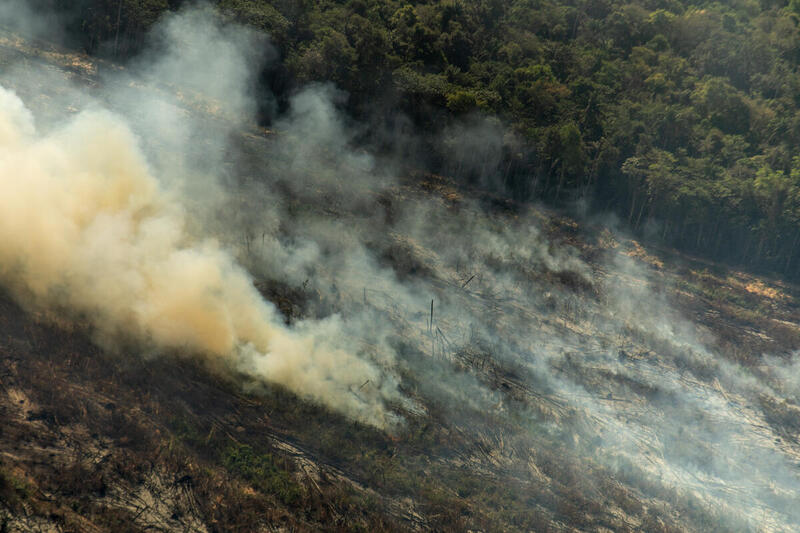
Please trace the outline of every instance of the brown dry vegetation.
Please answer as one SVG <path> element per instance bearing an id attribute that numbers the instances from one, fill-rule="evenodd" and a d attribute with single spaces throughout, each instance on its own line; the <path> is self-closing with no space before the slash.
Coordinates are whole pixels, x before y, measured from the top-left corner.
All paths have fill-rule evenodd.
<path id="1" fill-rule="evenodd" d="M 581 448 L 563 448 L 565 435 L 522 442 L 504 442 L 513 429 L 487 412 L 485 420 L 469 420 L 469 432 L 431 405 L 427 416 L 411 418 L 403 433 L 395 438 L 353 423 L 272 386 L 255 394 L 243 394 L 235 376 L 224 378 L 193 361 L 177 356 L 149 360 L 134 354 L 104 354 L 89 341 L 91 332 L 50 326 L 23 312 L 5 295 L 0 300 L 0 417 L 1 522 L 7 530 L 33 531 L 45 524 L 57 531 L 169 531 L 344 530 L 461 529 L 554 531 L 589 529 L 671 531 L 714 521 L 662 487 L 645 486 L 632 470 L 629 479 L 614 476 L 589 460 Z M 675 304 L 697 315 L 721 342 L 738 346 L 746 364 L 757 366 L 760 348 L 787 349 L 798 341 L 792 325 L 797 319 L 791 286 L 775 286 L 782 299 L 775 315 L 747 323 L 741 316 L 749 310 L 776 303 L 771 284 L 724 271 L 714 273 L 673 266 L 687 259 L 666 257 L 660 274 L 676 281 Z M 454 355 L 460 371 L 471 373 L 542 423 L 557 421 L 567 428 L 580 424 L 581 414 L 558 401 L 477 346 Z M 617 375 L 590 370 L 577 354 L 560 369 L 591 389 L 614 383 L 614 392 L 659 399 L 661 392 Z M 302 317 L 309 297 L 301 289 L 266 283 L 259 287 L 291 320 Z M 763 401 L 769 422 L 791 429 L 796 406 Z M 530 465 L 527 475 L 504 477 L 497 474 L 522 463 Z M 406 358 L 429 358 L 408 345 Z M 620 358 L 648 357 L 653 354 L 620 352 Z M 685 510 L 677 515 L 665 510 L 676 506 Z M 653 505 L 652 494 L 660 494 L 661 503 Z M 768 289 L 748 290 L 753 282 Z"/>
<path id="2" fill-rule="evenodd" d="M 459 420 L 449 409 L 429 402 L 424 414 L 408 414 L 407 425 L 395 436 L 358 424 L 273 386 L 258 385 L 245 394 L 240 377 L 178 354 L 148 359 L 135 352 L 106 354 L 91 342 L 92 331 L 24 313 L 7 295 L 0 295 L 0 531 L 418 531 L 707 531 L 721 520 L 683 495 L 641 474 L 635 465 L 620 465 L 615 472 L 593 460 L 596 443 L 578 430 L 589 425 L 587 417 L 509 361 L 495 357 L 491 347 L 475 342 L 460 350 L 425 354 L 413 339 L 399 339 L 395 348 L 410 365 L 472 377 L 495 393 L 511 417 L 493 411 Z M 677 310 L 708 328 L 708 339 L 735 360 L 757 372 L 764 353 L 781 354 L 797 347 L 800 339 L 798 288 L 775 280 L 761 279 L 666 250 L 657 250 L 583 227 L 569 217 L 538 211 L 548 240 L 575 247 L 596 272 L 596 283 L 569 272 L 530 271 L 530 281 L 568 295 L 561 299 L 546 299 L 546 307 L 530 319 L 544 334 L 579 329 L 581 300 L 602 301 L 605 258 L 609 248 L 620 248 L 671 291 L 666 297 Z M 669 403 L 670 393 L 592 364 L 590 354 L 573 352 L 552 367 L 607 401 Z M 412 174 L 393 192 L 380 195 L 370 207 L 393 217 L 393 207 L 411 197 L 435 197 L 453 209 L 474 191 L 458 188 L 444 177 Z M 272 280 L 260 280 L 256 285 L 290 323 L 336 307 L 313 290 Z M 375 246 L 384 265 L 403 276 L 436 276 L 435 255 L 409 239 L 393 235 Z M 632 325 L 620 334 L 619 361 L 672 356 L 675 348 L 648 337 L 648 333 Z M 787 439 L 796 439 L 798 406 L 764 397 L 760 406 L 768 423 Z M 468 275 L 450 282 L 484 310 L 487 320 L 514 314 L 519 310 L 472 287 Z M 520 206 L 485 196 L 485 208 L 512 218 Z M 417 399 L 420 378 L 407 370 L 402 376 L 406 396 Z M 693 367 L 693 375 L 712 379 L 709 369 Z M 337 211 L 328 205 L 301 208 Z M 602 335 L 589 327 L 586 336 Z M 706 450 L 694 452 L 701 461 Z"/>

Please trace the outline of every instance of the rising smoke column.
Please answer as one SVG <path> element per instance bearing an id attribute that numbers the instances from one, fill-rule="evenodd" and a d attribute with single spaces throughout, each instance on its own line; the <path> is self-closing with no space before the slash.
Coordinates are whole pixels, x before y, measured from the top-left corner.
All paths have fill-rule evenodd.
<path id="1" fill-rule="evenodd" d="M 37 133 L 31 113 L 16 95 L 0 86 L 0 281 L 29 309 L 56 311 L 91 321 L 103 344 L 112 348 L 120 339 L 133 340 L 161 351 L 177 351 L 200 354 L 258 378 L 283 385 L 303 397 L 313 399 L 358 420 L 384 428 L 393 423 L 384 406 L 384 401 L 400 398 L 395 383 L 372 363 L 332 345 L 338 330 L 336 320 L 303 324 L 299 330 L 286 329 L 277 319 L 274 308 L 260 297 L 244 269 L 214 240 L 189 234 L 181 201 L 164 190 L 149 169 L 134 135 L 121 119 L 105 111 L 82 112 L 61 128 L 45 134 Z"/>

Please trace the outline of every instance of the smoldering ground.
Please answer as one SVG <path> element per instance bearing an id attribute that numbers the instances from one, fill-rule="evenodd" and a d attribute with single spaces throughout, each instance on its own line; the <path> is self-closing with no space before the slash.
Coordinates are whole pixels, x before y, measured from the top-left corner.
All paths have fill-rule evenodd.
<path id="1" fill-rule="evenodd" d="M 288 330 L 280 325 L 273 308 L 260 297 L 249 276 L 203 227 L 202 215 L 217 202 L 221 190 L 214 171 L 221 168 L 220 153 L 208 153 L 200 162 L 188 159 L 195 153 L 184 148 L 194 139 L 177 106 L 157 97 L 127 100 L 129 93 L 112 88 L 132 80 L 127 74 L 106 84 L 114 92 L 95 99 L 74 117 L 38 128 L 22 101 L 10 91 L 2 91 L 2 275 L 5 285 L 29 308 L 59 308 L 92 321 L 99 341 L 113 347 L 117 339 L 138 339 L 156 349 L 189 351 L 228 361 L 230 367 L 277 382 L 301 395 L 317 400 L 362 421 L 384 427 L 391 425 L 392 416 L 382 404 L 401 398 L 389 373 L 357 353 L 358 347 L 338 345 L 336 317 Z M 163 54 L 162 61 L 134 68 L 145 76 L 182 75 L 181 68 L 190 71 L 188 91 L 202 85 L 195 56 L 182 65 L 178 58 L 183 46 L 198 45 L 200 34 L 222 62 L 206 74 L 211 85 L 223 73 L 226 83 L 245 84 L 244 43 L 233 39 L 242 33 L 216 23 L 202 7 L 165 21 L 158 31 L 166 48 L 175 47 L 174 55 Z M 202 97 L 225 103 L 216 112 L 226 124 L 239 123 L 247 105 L 225 84 Z M 143 154 L 156 146 L 188 158 L 176 166 L 170 158 L 148 162 Z M 212 134 L 223 144 L 226 130 L 216 124 Z M 152 135 L 148 149 L 142 147 L 133 130 L 141 137 Z M 100 109 L 109 102 L 120 111 L 116 114 Z M 126 113 L 140 117 L 130 127 L 124 117 Z M 175 43 L 178 34 L 198 38 Z M 182 199 L 194 192 L 191 203 Z M 366 381 L 371 387 L 358 389 Z"/>
<path id="2" fill-rule="evenodd" d="M 156 29 L 157 43 L 125 72 L 108 74 L 97 88 L 64 87 L 61 99 L 82 102 L 76 116 L 38 124 L 19 97 L 3 90 L 0 120 L 0 261 L 3 283 L 28 307 L 92 320 L 99 341 L 112 348 L 122 339 L 134 338 L 149 350 L 180 351 L 220 360 L 254 379 L 276 383 L 363 422 L 387 428 L 403 417 L 435 416 L 477 440 L 493 435 L 491 455 L 470 454 L 473 467 L 528 482 L 542 479 L 535 462 L 543 450 L 554 450 L 588 468 L 581 482 L 588 492 L 606 475 L 621 479 L 654 505 L 674 510 L 683 526 L 790 530 L 800 519 L 791 501 L 799 492 L 797 440 L 781 440 L 759 405 L 765 397 L 784 401 L 786 388 L 707 348 L 702 329 L 670 307 L 659 280 L 617 248 L 607 247 L 602 258 L 588 260 L 579 246 L 550 235 L 543 211 L 490 212 L 444 183 L 427 183 L 426 194 L 397 176 L 393 165 L 352 145 L 359 132 L 336 107 L 344 96 L 328 84 L 299 89 L 269 142 L 252 133 L 252 78 L 265 44 L 237 26 L 220 23 L 206 7 L 171 16 Z M 447 128 L 443 146 L 468 138 L 452 155 L 451 171 L 476 174 L 484 184 L 499 172 L 500 130 L 477 118 Z M 305 319 L 288 328 L 253 287 L 253 277 L 281 282 L 314 297 Z M 35 90 L 37 79 L 56 84 L 56 77 L 13 67 L 2 82 Z M 490 152 L 476 157 L 476 145 Z"/>

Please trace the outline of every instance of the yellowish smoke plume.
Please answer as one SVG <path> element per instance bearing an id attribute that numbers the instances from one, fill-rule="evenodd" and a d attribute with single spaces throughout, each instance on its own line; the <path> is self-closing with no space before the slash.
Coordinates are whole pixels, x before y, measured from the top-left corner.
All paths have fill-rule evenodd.
<path id="1" fill-rule="evenodd" d="M 101 340 L 110 344 L 119 338 L 132 339 L 162 351 L 194 353 L 220 361 L 257 378 L 280 384 L 302 396 L 318 401 L 355 419 L 384 428 L 393 420 L 383 404 L 399 396 L 394 381 L 373 363 L 333 345 L 339 330 L 336 320 L 314 323 L 298 330 L 285 327 L 255 289 L 249 276 L 216 241 L 188 234 L 185 214 L 178 198 L 166 192 L 151 173 L 134 136 L 122 120 L 107 112 L 83 112 L 58 130 L 38 135 L 30 112 L 15 94 L 0 87 L 0 281 L 28 308 L 70 313 L 91 320 Z"/>

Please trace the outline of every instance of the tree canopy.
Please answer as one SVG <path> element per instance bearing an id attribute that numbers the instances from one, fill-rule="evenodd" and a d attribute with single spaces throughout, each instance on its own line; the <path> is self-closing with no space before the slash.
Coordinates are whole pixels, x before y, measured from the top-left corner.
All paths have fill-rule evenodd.
<path id="1" fill-rule="evenodd" d="M 367 117 L 378 101 L 389 101 L 424 132 L 437 132 L 468 115 L 498 116 L 505 128 L 502 171 L 506 192 L 520 198 L 564 202 L 582 195 L 603 209 L 613 209 L 634 228 L 673 245 L 753 267 L 764 268 L 795 276 L 800 264 L 800 160 L 794 149 L 800 142 L 800 1 L 736 0 L 725 2 L 670 0 L 433 0 L 412 2 L 384 0 L 218 0 L 223 15 L 268 33 L 284 59 L 264 77 L 279 96 L 308 81 L 330 80 L 350 94 L 350 112 Z M 179 0 L 51 0 L 74 13 L 72 29 L 88 51 L 122 57 L 136 52 L 144 33 L 161 12 L 179 7 Z"/>

